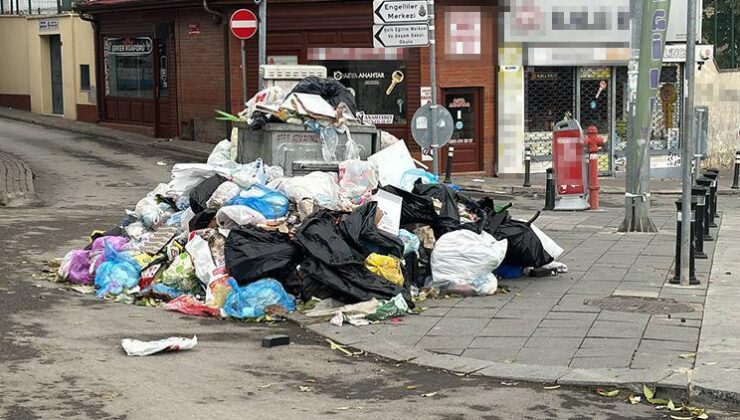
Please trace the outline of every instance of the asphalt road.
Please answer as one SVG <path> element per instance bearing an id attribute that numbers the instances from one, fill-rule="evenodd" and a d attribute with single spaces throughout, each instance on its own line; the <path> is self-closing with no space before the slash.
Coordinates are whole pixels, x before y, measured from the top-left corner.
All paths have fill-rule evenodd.
<path id="1" fill-rule="evenodd" d="M 0 150 L 26 159 L 34 171 L 41 205 L 25 208 L 0 208 L 0 419 L 66 418 L 220 418 L 345 418 L 620 419 L 664 418 L 665 414 L 645 405 L 629 405 L 622 396 L 612 399 L 597 396 L 592 390 L 562 388 L 548 391 L 540 384 L 508 384 L 476 377 L 467 377 L 406 365 L 397 365 L 365 355 L 348 357 L 332 349 L 321 339 L 289 324 L 257 325 L 182 316 L 159 309 L 110 303 L 64 289 L 62 285 L 40 280 L 46 261 L 61 256 L 70 249 L 83 246 L 91 229 L 108 228 L 123 217 L 125 208 L 130 208 L 159 182 L 166 182 L 175 157 L 159 150 L 126 150 L 68 133 L 0 119 Z M 119 346 L 121 338 L 158 339 L 176 335 L 198 336 L 199 344 L 193 351 L 140 358 L 126 357 Z M 290 334 L 292 345 L 270 349 L 260 348 L 260 338 L 273 333 Z"/>

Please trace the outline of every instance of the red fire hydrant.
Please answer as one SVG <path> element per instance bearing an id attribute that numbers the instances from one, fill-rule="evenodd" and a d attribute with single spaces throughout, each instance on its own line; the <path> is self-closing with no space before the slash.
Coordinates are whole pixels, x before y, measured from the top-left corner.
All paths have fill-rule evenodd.
<path id="1" fill-rule="evenodd" d="M 592 125 L 587 128 L 587 134 L 585 142 L 588 148 L 589 158 L 589 204 L 591 210 L 597 210 L 599 207 L 599 191 L 600 189 L 598 181 L 598 151 L 605 143 L 604 138 L 598 135 L 598 131 L 596 127 Z"/>

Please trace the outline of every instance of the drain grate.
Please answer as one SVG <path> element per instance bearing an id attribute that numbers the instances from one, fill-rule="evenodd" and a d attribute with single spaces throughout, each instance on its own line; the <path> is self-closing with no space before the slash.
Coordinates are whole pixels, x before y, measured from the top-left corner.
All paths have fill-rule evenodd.
<path id="1" fill-rule="evenodd" d="M 644 313 L 654 315 L 693 312 L 698 309 L 691 304 L 672 299 L 640 297 L 624 296 L 612 296 L 610 297 L 584 301 L 585 305 L 598 307 L 603 310 L 636 313 Z"/>

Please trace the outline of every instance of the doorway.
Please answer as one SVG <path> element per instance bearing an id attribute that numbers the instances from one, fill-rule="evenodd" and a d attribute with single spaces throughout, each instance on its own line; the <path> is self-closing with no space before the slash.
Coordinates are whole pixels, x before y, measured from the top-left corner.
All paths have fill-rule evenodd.
<path id="1" fill-rule="evenodd" d="M 63 90 L 61 43 L 60 35 L 49 35 L 50 57 L 51 88 L 52 106 L 52 110 L 53 114 L 64 115 Z"/>
<path id="2" fill-rule="evenodd" d="M 155 87 L 154 91 L 155 111 L 155 137 L 164 138 L 169 138 L 173 135 L 171 127 L 172 117 L 170 95 L 170 82 L 169 78 L 170 72 L 170 57 L 174 47 L 174 40 L 173 25 L 169 23 L 155 25 L 155 39 L 154 58 L 153 62 L 154 68 L 154 79 Z"/>
<path id="3" fill-rule="evenodd" d="M 483 171 L 483 144 L 481 124 L 482 120 L 481 93 L 479 88 L 456 88 L 452 89 L 443 89 L 444 104 L 453 117 L 454 129 L 449 145 L 455 148 L 453 167 L 453 172 L 458 173 Z M 446 164 L 447 153 L 442 153 L 443 157 L 442 162 L 444 168 Z"/>

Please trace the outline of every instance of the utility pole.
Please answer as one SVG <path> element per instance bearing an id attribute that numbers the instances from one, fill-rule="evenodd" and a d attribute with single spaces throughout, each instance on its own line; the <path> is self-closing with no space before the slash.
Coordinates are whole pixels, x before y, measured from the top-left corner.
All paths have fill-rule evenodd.
<path id="1" fill-rule="evenodd" d="M 435 175 L 439 175 L 439 151 L 437 135 L 437 114 L 436 109 L 438 106 L 436 75 L 436 31 L 435 24 L 436 20 L 435 11 L 435 0 L 428 0 L 429 30 L 430 54 L 430 74 L 431 96 L 431 105 L 430 103 L 431 113 L 430 121 L 431 129 L 431 142 L 433 162 L 432 168 Z"/>
<path id="2" fill-rule="evenodd" d="M 686 64 L 685 68 L 687 89 L 684 108 L 685 135 L 682 139 L 683 146 L 681 164 L 682 162 L 682 200 L 681 231 L 676 234 L 680 234 L 681 254 L 681 267 L 680 284 L 687 287 L 690 283 L 690 251 L 691 225 L 690 221 L 691 213 L 691 192 L 692 180 L 691 171 L 693 152 L 692 152 L 695 128 L 694 119 L 694 87 L 696 67 L 695 59 L 696 29 L 696 0 L 687 0 L 687 32 Z M 697 167 L 697 172 L 701 169 Z"/>
<path id="3" fill-rule="evenodd" d="M 259 23 L 258 54 L 259 68 L 266 64 L 266 51 L 267 29 L 267 0 L 255 0 L 259 7 L 258 13 Z M 265 90 L 265 83 L 263 77 L 259 76 L 258 79 L 258 91 Z"/>
<path id="4" fill-rule="evenodd" d="M 623 232 L 657 232 L 656 228 L 650 217 L 650 161 L 649 148 L 652 129 L 652 116 L 657 100 L 656 94 L 659 83 L 671 0 L 636 0 L 634 5 L 636 10 L 632 11 L 632 24 L 636 26 L 637 16 L 642 12 L 639 28 L 633 27 L 632 59 L 630 65 L 630 85 L 633 85 L 635 72 L 637 72 L 637 85 L 634 105 L 629 113 L 631 122 L 628 142 L 626 187 L 625 196 L 625 218 L 619 230 Z M 637 70 L 634 64 L 634 57 L 638 57 Z M 634 49 L 639 45 L 639 55 Z M 639 33 L 639 43 L 635 32 Z"/>

